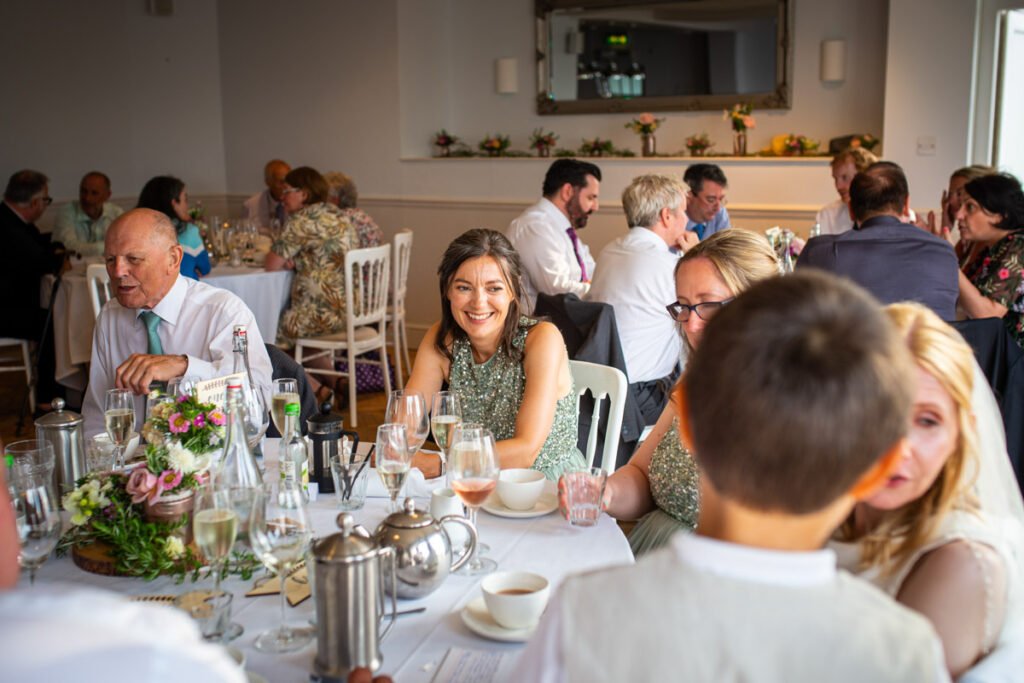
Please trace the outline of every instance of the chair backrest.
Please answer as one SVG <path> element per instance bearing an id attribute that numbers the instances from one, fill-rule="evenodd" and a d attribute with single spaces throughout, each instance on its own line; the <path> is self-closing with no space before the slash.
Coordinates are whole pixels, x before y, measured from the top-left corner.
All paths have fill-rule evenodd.
<path id="1" fill-rule="evenodd" d="M 378 247 L 351 250 L 346 253 L 345 259 L 346 287 L 346 314 L 347 322 L 352 328 L 386 321 L 389 287 L 391 245 L 386 244 Z"/>
<path id="2" fill-rule="evenodd" d="M 413 239 L 413 232 L 407 229 L 399 232 L 395 235 L 393 242 L 392 269 L 393 274 L 392 283 L 392 302 L 395 312 L 401 312 L 404 308 L 404 303 L 407 291 L 407 283 Z"/>
<path id="3" fill-rule="evenodd" d="M 593 466 L 598 434 L 601 406 L 604 399 L 609 400 L 609 410 L 602 455 L 601 465 L 609 474 L 614 473 L 628 385 L 624 373 L 613 367 L 582 361 L 570 360 L 569 364 L 575 385 L 577 396 L 577 411 L 579 407 L 579 398 L 589 389 L 594 399 L 594 405 L 590 430 L 584 455 L 589 467 Z"/>
<path id="4" fill-rule="evenodd" d="M 94 317 L 98 316 L 104 304 L 112 298 L 109 278 L 105 264 L 91 264 L 87 266 L 86 274 Z"/>

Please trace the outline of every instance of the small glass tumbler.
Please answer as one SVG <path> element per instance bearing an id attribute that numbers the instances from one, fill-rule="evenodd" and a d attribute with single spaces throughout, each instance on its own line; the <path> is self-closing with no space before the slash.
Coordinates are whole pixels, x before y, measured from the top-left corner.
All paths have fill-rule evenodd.
<path id="1" fill-rule="evenodd" d="M 364 508 L 366 498 L 369 468 L 368 463 L 369 453 L 353 454 L 347 462 L 343 461 L 343 455 L 332 456 L 330 460 L 331 472 L 334 484 L 335 494 L 338 509 L 344 511 L 354 511 Z"/>
<path id="2" fill-rule="evenodd" d="M 569 521 L 572 525 L 588 527 L 596 525 L 601 514 L 602 499 L 608 473 L 603 468 L 591 468 L 586 470 L 568 472 L 563 475 L 565 486 Z"/>
<path id="3" fill-rule="evenodd" d="M 231 622 L 231 608 L 233 600 L 232 593 L 224 591 L 193 591 L 179 596 L 175 601 L 175 605 L 190 614 L 197 623 L 204 639 L 208 641 L 221 642 Z"/>

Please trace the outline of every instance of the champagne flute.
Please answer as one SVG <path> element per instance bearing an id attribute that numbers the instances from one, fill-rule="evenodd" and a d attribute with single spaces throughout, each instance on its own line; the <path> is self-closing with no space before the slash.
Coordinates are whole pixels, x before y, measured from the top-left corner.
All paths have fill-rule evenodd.
<path id="1" fill-rule="evenodd" d="M 389 512 L 398 511 L 399 507 L 397 502 L 398 496 L 407 476 L 411 466 L 412 453 L 408 446 L 407 429 L 405 424 L 386 423 L 378 426 L 376 441 L 376 464 L 378 473 L 389 493 L 391 502 Z"/>
<path id="2" fill-rule="evenodd" d="M 20 548 L 18 559 L 20 566 L 29 570 L 30 585 L 34 585 L 36 570 L 44 564 L 59 540 L 61 531 L 61 519 L 59 506 L 53 491 L 49 476 L 36 473 L 15 472 L 12 477 L 10 487 Z"/>
<path id="3" fill-rule="evenodd" d="M 303 559 L 312 538 L 312 529 L 301 488 L 286 481 L 279 480 L 265 484 L 260 490 L 252 510 L 249 526 L 250 539 L 253 550 L 265 566 L 280 577 L 281 618 L 279 627 L 260 634 L 254 644 L 260 651 L 281 653 L 294 651 L 304 647 L 313 640 L 312 630 L 307 627 L 292 627 L 287 624 L 286 613 L 286 581 L 288 576 Z"/>
<path id="4" fill-rule="evenodd" d="M 432 400 L 431 417 L 431 426 L 433 437 L 441 452 L 441 477 L 447 473 L 447 461 L 454 432 L 462 422 L 462 413 L 460 399 L 456 392 L 446 391 L 440 391 L 435 393 Z"/>
<path id="5" fill-rule="evenodd" d="M 224 489 L 218 489 L 210 482 L 196 490 L 194 499 L 193 522 L 193 533 L 194 541 L 214 575 L 215 587 L 215 594 L 219 594 L 224 566 L 231 552 L 238 534 L 239 518 L 232 504 L 231 491 Z M 228 642 L 240 636 L 245 629 L 239 624 L 233 622 L 227 625 L 221 640 Z"/>
<path id="6" fill-rule="evenodd" d="M 399 391 L 392 392 L 388 399 L 385 418 L 386 423 L 406 424 L 408 446 L 411 453 L 416 453 L 421 447 L 429 433 L 428 415 L 424 398 L 421 394 L 414 392 Z"/>
<path id="7" fill-rule="evenodd" d="M 285 421 L 284 416 L 285 406 L 289 403 L 296 403 L 301 405 L 301 399 L 298 392 L 298 384 L 296 379 L 292 378 L 280 378 L 274 380 L 272 398 L 271 416 L 274 424 L 282 439 L 288 435 L 284 433 Z"/>
<path id="8" fill-rule="evenodd" d="M 106 431 L 115 446 L 114 455 L 113 469 L 124 468 L 124 449 L 135 426 L 134 400 L 131 391 L 124 389 L 111 389 L 106 392 L 104 417 Z"/>
<path id="9" fill-rule="evenodd" d="M 477 513 L 479 508 L 496 488 L 500 471 L 493 435 L 486 429 L 479 425 L 463 424 L 457 432 L 452 444 L 449 474 L 452 489 L 460 498 L 469 510 L 469 521 L 477 531 L 478 539 Z M 474 576 L 493 572 L 498 566 L 493 559 L 480 557 L 480 552 L 475 550 L 472 559 L 456 573 Z"/>

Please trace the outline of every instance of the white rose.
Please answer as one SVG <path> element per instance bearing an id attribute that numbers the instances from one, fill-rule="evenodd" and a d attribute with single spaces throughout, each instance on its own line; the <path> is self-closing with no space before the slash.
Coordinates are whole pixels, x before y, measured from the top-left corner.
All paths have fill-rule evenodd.
<path id="1" fill-rule="evenodd" d="M 196 468 L 196 457 L 192 452 L 177 442 L 172 442 L 168 447 L 168 453 L 167 457 L 168 463 L 172 469 L 188 474 L 194 472 Z"/>
<path id="2" fill-rule="evenodd" d="M 176 536 L 169 536 L 164 543 L 164 549 L 170 559 L 177 559 L 184 555 L 185 551 L 185 547 L 182 540 Z"/>

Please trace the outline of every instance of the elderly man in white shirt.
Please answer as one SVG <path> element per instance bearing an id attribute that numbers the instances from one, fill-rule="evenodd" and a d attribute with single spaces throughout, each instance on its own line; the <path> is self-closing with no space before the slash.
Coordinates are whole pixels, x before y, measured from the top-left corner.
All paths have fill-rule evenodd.
<path id="1" fill-rule="evenodd" d="M 272 223 L 275 219 L 282 227 L 287 217 L 287 213 L 282 203 L 283 193 L 286 188 L 285 177 L 291 170 L 290 165 L 281 159 L 272 159 L 264 166 L 264 180 L 266 189 L 248 198 L 243 204 L 249 219 L 255 221 L 261 232 L 269 234 Z"/>
<path id="2" fill-rule="evenodd" d="M 235 294 L 179 275 L 182 252 L 173 226 L 164 214 L 148 209 L 134 209 L 112 223 L 106 237 L 104 257 L 115 298 L 104 306 L 97 321 L 93 341 L 89 386 L 83 409 L 86 435 L 102 431 L 105 392 L 110 388 L 128 388 L 136 395 L 136 416 L 144 416 L 144 399 L 151 383 L 188 375 L 207 380 L 233 372 L 232 330 L 237 324 L 247 327 L 249 358 L 254 382 L 265 392 L 271 383 L 271 364 L 253 313 Z"/>
<path id="3" fill-rule="evenodd" d="M 675 267 L 681 253 L 699 241 L 697 233 L 687 230 L 687 187 L 677 179 L 663 175 L 645 175 L 635 178 L 622 194 L 622 201 L 630 231 L 605 247 L 599 256 L 597 272 L 587 296 L 588 300 L 605 302 L 613 306 L 629 380 L 636 390 L 638 402 L 647 424 L 652 426 L 661 414 L 677 374 L 682 345 L 676 324 L 664 307 L 675 300 Z"/>
<path id="4" fill-rule="evenodd" d="M 528 313 L 533 311 L 538 292 L 552 295 L 574 293 L 582 298 L 589 290 L 595 270 L 595 263 L 586 244 L 579 239 L 577 231 L 586 227 L 589 216 L 599 208 L 598 199 L 601 171 L 596 165 L 575 159 L 559 159 L 550 166 L 546 174 L 542 190 L 543 198 L 512 221 L 507 231 L 507 237 L 519 253 L 523 269 L 523 282 L 526 301 L 523 310 Z"/>

